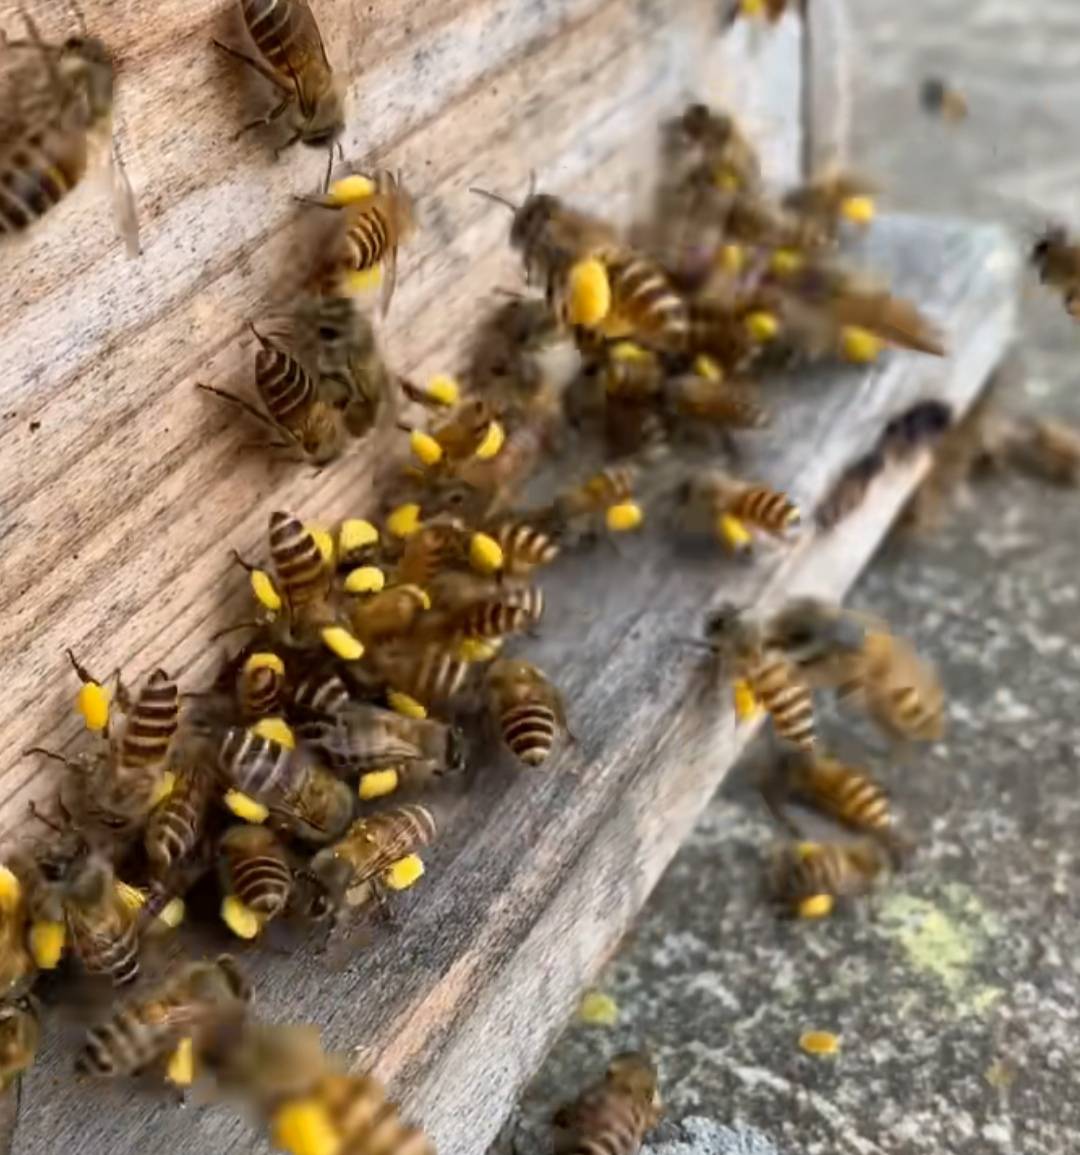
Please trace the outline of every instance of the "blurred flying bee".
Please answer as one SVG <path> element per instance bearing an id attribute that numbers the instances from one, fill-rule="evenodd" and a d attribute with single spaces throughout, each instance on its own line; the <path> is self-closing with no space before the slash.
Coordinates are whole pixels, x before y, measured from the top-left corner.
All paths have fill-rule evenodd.
<path id="1" fill-rule="evenodd" d="M 706 104 L 689 104 L 678 123 L 686 139 L 699 148 L 709 183 L 723 191 L 732 192 L 743 189 L 755 194 L 762 186 L 762 172 L 759 155 L 732 116 L 710 109 Z"/>
<path id="2" fill-rule="evenodd" d="M 381 1084 L 374 1077 L 331 1070 L 319 1082 L 314 1090 L 314 1098 L 325 1107 L 332 1125 L 342 1141 L 342 1151 L 359 1155 L 373 1155 L 378 1152 L 388 1155 L 434 1155 L 434 1145 L 418 1127 L 405 1124 L 400 1115 L 397 1105 L 389 1101 Z"/>
<path id="3" fill-rule="evenodd" d="M 769 644 L 781 651 L 813 685 L 835 689 L 838 698 L 861 706 L 885 733 L 897 741 L 938 741 L 945 729 L 945 695 L 934 669 L 922 661 L 907 642 L 891 634 L 884 623 L 813 598 L 793 600 L 768 622 L 766 633 Z"/>
<path id="4" fill-rule="evenodd" d="M 733 551 L 743 553 L 752 547 L 752 539 L 745 526 L 763 531 L 773 537 L 783 539 L 801 523 L 801 514 L 797 505 L 784 493 L 762 484 L 740 480 L 718 470 L 709 470 L 692 475 L 681 484 L 676 493 L 676 501 L 681 509 L 687 529 L 704 528 Z"/>
<path id="5" fill-rule="evenodd" d="M 346 905 L 361 905 L 378 892 L 382 876 L 397 863 L 430 844 L 436 835 L 436 821 L 428 809 L 419 805 L 406 805 L 356 820 L 340 841 L 319 851 L 310 862 L 307 872 L 316 889 L 309 912 L 314 918 L 337 914 Z"/>
<path id="6" fill-rule="evenodd" d="M 424 777 L 461 769 L 464 763 L 463 737 L 460 731 L 439 721 L 407 717 L 397 712 L 366 703 L 350 702 L 332 714 L 297 723 L 296 734 L 331 768 L 340 773 L 359 775 L 385 768 L 401 769 L 411 777 Z"/>
<path id="7" fill-rule="evenodd" d="M 328 147 L 331 152 L 327 172 L 328 180 L 335 142 L 344 130 L 343 84 L 331 68 L 317 23 L 307 0 L 239 0 L 242 18 L 259 57 L 253 56 L 214 39 L 217 47 L 255 71 L 276 89 L 280 101 L 264 115 L 246 125 L 237 134 L 237 138 L 248 130 L 276 122 L 283 114 L 288 113 L 292 134 L 277 152 L 282 151 L 299 142 L 311 147 Z"/>
<path id="8" fill-rule="evenodd" d="M 225 894 L 234 896 L 264 924 L 283 912 L 287 906 L 292 888 L 292 871 L 286 849 L 274 831 L 265 826 L 242 823 L 231 826 L 223 833 L 218 843 L 222 888 Z"/>
<path id="9" fill-rule="evenodd" d="M 1066 311 L 1074 320 L 1080 319 L 1080 245 L 1074 243 L 1067 230 L 1061 225 L 1051 225 L 1039 237 L 1031 250 L 1030 261 L 1037 273 L 1042 284 L 1050 286 L 1062 295 Z"/>
<path id="10" fill-rule="evenodd" d="M 265 337 L 251 324 L 250 329 L 260 346 L 255 359 L 255 385 L 265 412 L 230 392 L 200 383 L 196 387 L 242 409 L 284 439 L 267 442 L 267 448 L 298 449 L 304 459 L 321 466 L 337 458 L 343 451 L 349 435 L 344 411 L 323 399 L 314 379 L 299 361 L 277 343 Z"/>
<path id="11" fill-rule="evenodd" d="M 40 1039 L 40 1021 L 35 1003 L 29 998 L 0 1003 L 0 1089 L 5 1088 L 16 1078 L 34 1063 Z"/>
<path id="12" fill-rule="evenodd" d="M 827 530 L 832 529 L 862 505 L 873 483 L 881 476 L 887 465 L 887 458 L 878 446 L 849 464 L 820 503 L 816 511 L 816 522 L 820 529 Z"/>
<path id="13" fill-rule="evenodd" d="M 398 250 L 416 230 L 415 201 L 398 174 L 380 169 L 368 183 L 372 187 L 357 198 L 337 191 L 339 184 L 344 190 L 351 178 L 346 178 L 321 198 L 305 198 L 306 202 L 341 213 L 342 228 L 339 239 L 329 260 L 329 268 L 324 278 L 335 292 L 347 291 L 354 274 L 366 274 L 381 268 L 381 312 L 386 314 L 396 287 Z"/>
<path id="14" fill-rule="evenodd" d="M 861 227 L 869 224 L 874 215 L 874 197 L 878 190 L 872 182 L 856 174 L 836 171 L 820 176 L 788 192 L 782 199 L 782 207 L 797 217 L 816 234 L 828 238 L 835 237 L 841 221 L 846 220 Z"/>
<path id="15" fill-rule="evenodd" d="M 318 1029 L 311 1025 L 264 1023 L 249 1015 L 237 1021 L 233 1029 L 218 1032 L 206 1040 L 201 1055 L 205 1069 L 212 1075 L 216 1086 L 233 1098 L 239 1098 L 259 1112 L 269 1115 L 284 1103 L 298 1099 L 308 1100 L 326 1073 L 329 1059 L 322 1048 Z"/>
<path id="16" fill-rule="evenodd" d="M 632 463 L 611 464 L 599 472 L 559 492 L 553 502 L 551 519 L 556 527 L 563 529 L 604 514 L 613 507 L 629 504 L 633 499 L 634 487 L 639 479 L 639 471 Z"/>
<path id="17" fill-rule="evenodd" d="M 546 761 L 559 737 L 569 736 L 561 694 L 539 669 L 525 661 L 501 659 L 492 664 L 487 674 L 487 689 L 489 709 L 505 745 L 515 757 L 528 766 L 537 766 Z"/>
<path id="18" fill-rule="evenodd" d="M 236 1021 L 243 1018 L 252 990 L 230 956 L 222 955 L 214 962 L 187 962 L 178 967 L 154 989 L 118 1007 L 108 1020 L 90 1029 L 77 1063 L 79 1071 L 103 1077 L 117 1077 L 137 1074 L 166 1059 L 183 1039 L 193 1039 L 196 1055 L 200 1051 L 203 1038 L 225 1020 Z"/>
<path id="19" fill-rule="evenodd" d="M 770 413 L 760 401 L 749 383 L 730 380 L 722 377 L 714 378 L 694 373 L 673 378 L 668 384 L 666 391 L 666 402 L 677 415 L 691 417 L 700 421 L 731 428 L 759 429 L 770 423 Z"/>
<path id="20" fill-rule="evenodd" d="M 555 1150 L 562 1155 L 592 1155 L 601 1151 L 609 1155 L 636 1155 L 647 1132 L 657 1124 L 663 1115 L 656 1070 L 648 1055 L 638 1052 L 618 1054 L 610 1063 L 602 1080 L 589 1087 L 574 1101 L 560 1108 L 553 1117 L 556 1136 Z"/>
<path id="21" fill-rule="evenodd" d="M 0 167 L 0 235 L 19 232 L 31 226 L 72 191 L 86 173 L 92 151 L 111 139 L 114 69 L 112 56 L 104 43 L 83 33 L 57 45 L 44 42 L 28 13 L 20 11 L 28 33 L 26 40 L 1 39 L 0 48 L 7 58 L 0 80 Z M 133 194 L 114 143 L 110 151 L 114 214 L 130 255 L 139 254 L 138 226 Z"/>
<path id="22" fill-rule="evenodd" d="M 772 885 L 774 899 L 791 913 L 803 917 L 819 917 L 832 911 L 833 899 L 854 897 L 870 893 L 878 879 L 889 867 L 884 850 L 872 839 L 857 842 L 829 843 L 798 842 L 786 844 L 778 853 L 773 864 Z"/>
<path id="23" fill-rule="evenodd" d="M 919 103 L 925 112 L 951 122 L 957 122 L 967 118 L 969 110 L 968 103 L 963 93 L 942 77 L 932 76 L 924 79 L 919 89 Z"/>
<path id="24" fill-rule="evenodd" d="M 755 701 L 760 703 L 771 717 L 777 736 L 799 749 L 813 750 L 816 740 L 812 692 L 796 665 L 782 653 L 768 644 L 764 627 L 748 618 L 734 606 L 725 605 L 710 615 L 705 624 L 705 641 L 724 666 L 729 677 L 744 683 Z"/>
<path id="25" fill-rule="evenodd" d="M 76 869 L 64 887 L 63 904 L 69 940 L 73 951 L 88 974 L 109 976 L 116 987 L 135 981 L 139 971 L 139 946 L 136 914 L 117 891 L 115 874 L 107 860 L 90 856 Z"/>
<path id="26" fill-rule="evenodd" d="M 0 999 L 7 999 L 20 994 L 30 986 L 35 970 L 35 964 L 27 946 L 28 919 L 36 917 L 36 906 L 30 901 L 44 890 L 43 884 L 36 892 L 33 885 L 42 880 L 33 860 L 17 853 L 8 857 L 8 866 L 4 873 L 6 885 L 0 891 Z"/>

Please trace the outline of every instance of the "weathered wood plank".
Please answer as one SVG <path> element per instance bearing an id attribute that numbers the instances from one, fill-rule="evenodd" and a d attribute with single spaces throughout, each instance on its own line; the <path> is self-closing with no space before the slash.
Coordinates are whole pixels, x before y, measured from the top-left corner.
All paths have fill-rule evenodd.
<path id="1" fill-rule="evenodd" d="M 675 554 L 659 528 L 622 548 L 624 556 L 569 558 L 547 580 L 550 625 L 528 651 L 565 689 L 579 742 L 539 773 L 526 774 L 495 762 L 482 766 L 468 793 L 442 797 L 445 833 L 430 857 L 428 878 L 401 902 L 399 922 L 340 973 L 308 955 L 251 955 L 262 1014 L 318 1022 L 329 1046 L 352 1052 L 387 1080 L 434 1136 L 443 1155 L 464 1155 L 484 1149 L 521 1083 L 529 1076 L 587 980 L 615 944 L 749 734 L 733 726 L 727 693 L 678 639 L 698 632 L 705 607 L 722 599 L 764 609 L 796 591 L 840 595 L 863 565 L 926 462 L 916 462 L 875 488 L 873 503 L 826 539 L 808 532 L 792 547 L 764 553 L 750 566 Z M 962 410 L 1008 346 L 1014 321 L 1017 258 L 1000 230 L 898 219 L 879 223 L 865 244 L 865 257 L 945 324 L 953 354 L 944 361 L 898 354 L 869 372 L 811 373 L 774 385 L 779 423 L 746 446 L 746 471 L 790 490 L 809 511 L 848 461 L 874 441 L 886 420 L 922 395 L 946 397 Z M 74 1148 L 124 1155 L 152 1147 L 180 1155 L 257 1149 L 243 1123 L 223 1109 L 182 1109 L 126 1088 L 70 1087 L 70 1036 L 53 1023 L 42 1062 L 26 1078 L 15 1152 L 30 1155 Z"/>

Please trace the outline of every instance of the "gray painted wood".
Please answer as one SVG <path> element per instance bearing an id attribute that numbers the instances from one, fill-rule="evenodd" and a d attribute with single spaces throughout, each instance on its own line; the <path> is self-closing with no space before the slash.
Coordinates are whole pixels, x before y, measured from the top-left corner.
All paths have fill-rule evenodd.
<path id="1" fill-rule="evenodd" d="M 874 489 L 872 503 L 827 538 L 808 531 L 791 546 L 763 550 L 749 567 L 715 557 L 677 557 L 659 526 L 613 553 L 565 559 L 544 582 L 550 605 L 542 637 L 526 651 L 564 687 L 577 743 L 534 774 L 489 759 L 468 789 L 439 799 L 445 833 L 429 855 L 427 877 L 397 905 L 398 919 L 340 971 L 308 952 L 272 954 L 263 945 L 243 955 L 255 977 L 260 1012 L 272 1018 L 316 1021 L 328 1043 L 381 1075 L 434 1137 L 442 1155 L 472 1155 L 484 1149 L 586 985 L 618 941 L 750 733 L 733 725 L 728 692 L 679 639 L 697 633 L 706 608 L 722 599 L 765 609 L 792 593 L 842 594 L 865 563 L 927 462 L 918 461 Z M 961 410 L 971 401 L 1001 356 L 1014 326 L 1017 256 L 1000 230 L 898 218 L 877 223 L 859 255 L 891 277 L 899 291 L 919 299 L 948 331 L 951 356 L 942 360 L 897 353 L 869 371 L 812 371 L 770 385 L 778 411 L 777 426 L 746 442 L 746 472 L 791 491 L 809 511 L 845 465 L 875 439 L 887 419 L 923 395 L 949 398 Z M 53 1022 L 40 1064 L 26 1078 L 14 1151 L 19 1155 L 44 1155 L 63 1150 L 133 1155 L 153 1150 L 185 1155 L 263 1150 L 245 1122 L 223 1107 L 185 1107 L 127 1087 L 76 1086 L 70 1074 L 72 1031 Z"/>

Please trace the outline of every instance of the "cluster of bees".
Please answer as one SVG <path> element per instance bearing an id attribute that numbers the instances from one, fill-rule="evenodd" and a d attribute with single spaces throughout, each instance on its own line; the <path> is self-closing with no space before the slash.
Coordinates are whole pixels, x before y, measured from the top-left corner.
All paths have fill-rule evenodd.
<path id="1" fill-rule="evenodd" d="M 389 170 L 331 180 L 344 100 L 307 0 L 241 0 L 249 45 L 215 44 L 269 83 L 276 103 L 243 130 L 285 123 L 293 142 L 329 150 L 324 195 L 306 199 L 320 229 L 314 259 L 288 310 L 254 326 L 256 403 L 204 384 L 269 430 L 268 445 L 321 468 L 373 433 L 403 442 L 379 510 L 328 528 L 279 510 L 269 520 L 264 559 L 242 560 L 253 594 L 246 641 L 208 689 L 187 693 L 157 668 L 135 689 L 93 675 L 70 654 L 92 748 L 73 757 L 38 750 L 64 764 L 58 816 L 40 815 L 51 835 L 9 855 L 0 876 L 0 1074 L 10 1081 L 34 1060 L 39 1010 L 29 991 L 38 973 L 73 964 L 122 988 L 139 979 L 145 949 L 181 921 L 186 896 L 216 877 L 220 918 L 238 938 L 257 939 L 276 918 L 338 928 L 346 919 L 379 917 L 393 893 L 416 884 L 439 824 L 431 784 L 466 768 L 484 717 L 520 766 L 539 769 L 572 737 L 558 687 L 533 663 L 502 653 L 536 630 L 545 602 L 536 575 L 570 548 L 640 528 L 650 506 L 674 501 L 677 526 L 745 555 L 760 533 L 783 543 L 802 517 L 786 493 L 738 473 L 735 441 L 770 424 L 762 371 L 825 358 L 867 364 L 889 346 L 942 356 L 942 336 L 917 307 L 839 261 L 838 240 L 874 218 L 874 189 L 859 177 L 834 172 L 776 199 L 767 193 L 756 151 L 732 118 L 696 104 L 668 126 L 655 224 L 635 238 L 549 194 L 532 191 L 520 206 L 491 191 L 473 190 L 513 212 L 509 234 L 530 292 L 508 293 L 475 335 L 462 376 L 416 385 L 387 368 L 364 297 L 377 285 L 383 314 L 393 299 L 398 253 L 416 229 L 414 198 Z M 805 599 L 761 621 L 727 605 L 708 618 L 705 641 L 734 685 L 739 716 L 764 708 L 782 749 L 765 795 L 793 838 L 777 858 L 775 897 L 792 914 L 818 918 L 900 863 L 908 844 L 877 781 L 820 751 L 812 695 L 823 688 L 860 705 L 893 741 L 936 741 L 944 726 L 944 698 L 934 672 L 882 623 Z M 88 1033 L 80 1069 L 112 1078 L 160 1067 L 178 1086 L 204 1076 L 261 1111 L 281 1146 L 297 1155 L 420 1155 L 430 1148 L 369 1077 L 348 1074 L 308 1028 L 262 1024 L 250 1013 L 250 985 L 225 955 L 214 962 L 179 962 Z M 113 70 L 107 46 L 85 33 L 51 45 L 25 14 L 26 39 L 4 41 L 16 63 L 0 146 L 0 233 L 26 230 L 76 187 L 111 125 Z M 645 1056 L 626 1055 L 557 1120 L 572 1150 L 631 1154 L 659 1115 L 656 1075 Z M 897 418 L 816 512 L 824 530 L 851 513 L 883 470 L 953 431 L 948 407 L 925 401 Z M 1070 481 L 1080 456 L 1064 431 L 1038 427 L 1006 439 L 1011 454 L 1046 459 L 1052 441 Z M 1055 232 L 1035 250 L 1042 277 L 1073 298 L 1080 260 Z M 787 810 L 798 800 L 859 835 L 854 841 L 807 843 Z M 139 250 L 134 199 L 114 154 L 119 217 L 131 251 Z M 741 2 L 734 14 L 778 20 L 786 4 Z"/>

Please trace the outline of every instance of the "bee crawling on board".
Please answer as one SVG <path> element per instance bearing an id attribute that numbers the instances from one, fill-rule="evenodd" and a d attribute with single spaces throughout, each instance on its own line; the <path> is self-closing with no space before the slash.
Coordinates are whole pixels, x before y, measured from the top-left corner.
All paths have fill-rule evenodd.
<path id="1" fill-rule="evenodd" d="M 41 219 L 78 185 L 91 165 L 91 155 L 105 146 L 110 149 L 113 208 L 117 226 L 131 256 L 139 255 L 140 248 L 134 196 L 112 135 L 114 60 L 108 47 L 99 39 L 87 35 L 85 28 L 59 45 L 44 41 L 30 15 L 20 9 L 27 33 L 25 40 L 0 37 L 0 186 L 5 193 L 0 200 L 0 236 L 23 231 Z"/>
<path id="2" fill-rule="evenodd" d="M 37 1052 L 41 1033 L 39 1009 L 36 1000 L 30 996 L 0 1003 L 0 1092 L 9 1088 L 14 1080 L 33 1065 Z"/>
<path id="3" fill-rule="evenodd" d="M 1031 250 L 1030 262 L 1038 275 L 1041 283 L 1050 287 L 1061 295 L 1066 312 L 1075 320 L 1080 320 L 1080 244 L 1072 237 L 1064 226 L 1055 224 L 1047 227 L 1037 239 Z"/>
<path id="4" fill-rule="evenodd" d="M 537 667 L 520 659 L 499 659 L 490 666 L 486 679 L 489 709 L 505 745 L 516 758 L 527 766 L 536 767 L 546 761 L 560 738 L 573 741 L 567 725 L 562 697 L 559 691 Z"/>
<path id="5" fill-rule="evenodd" d="M 825 173 L 785 194 L 781 203 L 783 208 L 801 221 L 805 227 L 816 235 L 835 240 L 842 221 L 863 229 L 873 221 L 876 209 L 875 199 L 878 189 L 870 180 L 857 174 L 838 171 Z"/>
<path id="6" fill-rule="evenodd" d="M 772 897 L 790 916 L 802 919 L 818 919 L 833 914 L 837 901 L 868 895 L 889 872 L 889 862 L 885 851 L 876 841 L 866 839 L 852 842 L 792 842 L 782 845 L 775 853 L 770 871 Z"/>
<path id="7" fill-rule="evenodd" d="M 703 470 L 685 478 L 675 491 L 675 500 L 685 527 L 690 531 L 701 529 L 717 540 L 730 552 L 741 555 L 749 555 L 754 543 L 751 530 L 757 530 L 781 541 L 786 540 L 801 523 L 801 512 L 795 502 L 785 494 L 762 483 L 740 480 L 720 470 Z"/>
<path id="8" fill-rule="evenodd" d="M 650 1058 L 642 1052 L 627 1052 L 615 1056 L 610 1062 L 603 1078 L 589 1087 L 576 1099 L 560 1108 L 552 1119 L 556 1134 L 555 1150 L 562 1155 L 636 1155 L 647 1133 L 659 1122 L 663 1112 L 656 1069 Z"/>
<path id="9" fill-rule="evenodd" d="M 344 83 L 335 74 L 329 62 L 318 25 L 308 0 L 240 0 L 240 12 L 257 57 L 214 39 L 215 46 L 257 73 L 273 86 L 279 97 L 278 103 L 265 114 L 242 127 L 236 137 L 252 129 L 273 123 L 288 112 L 292 136 L 276 151 L 280 152 L 299 142 L 311 147 L 328 147 L 330 151 L 327 173 L 328 183 L 334 148 L 344 128 Z"/>

